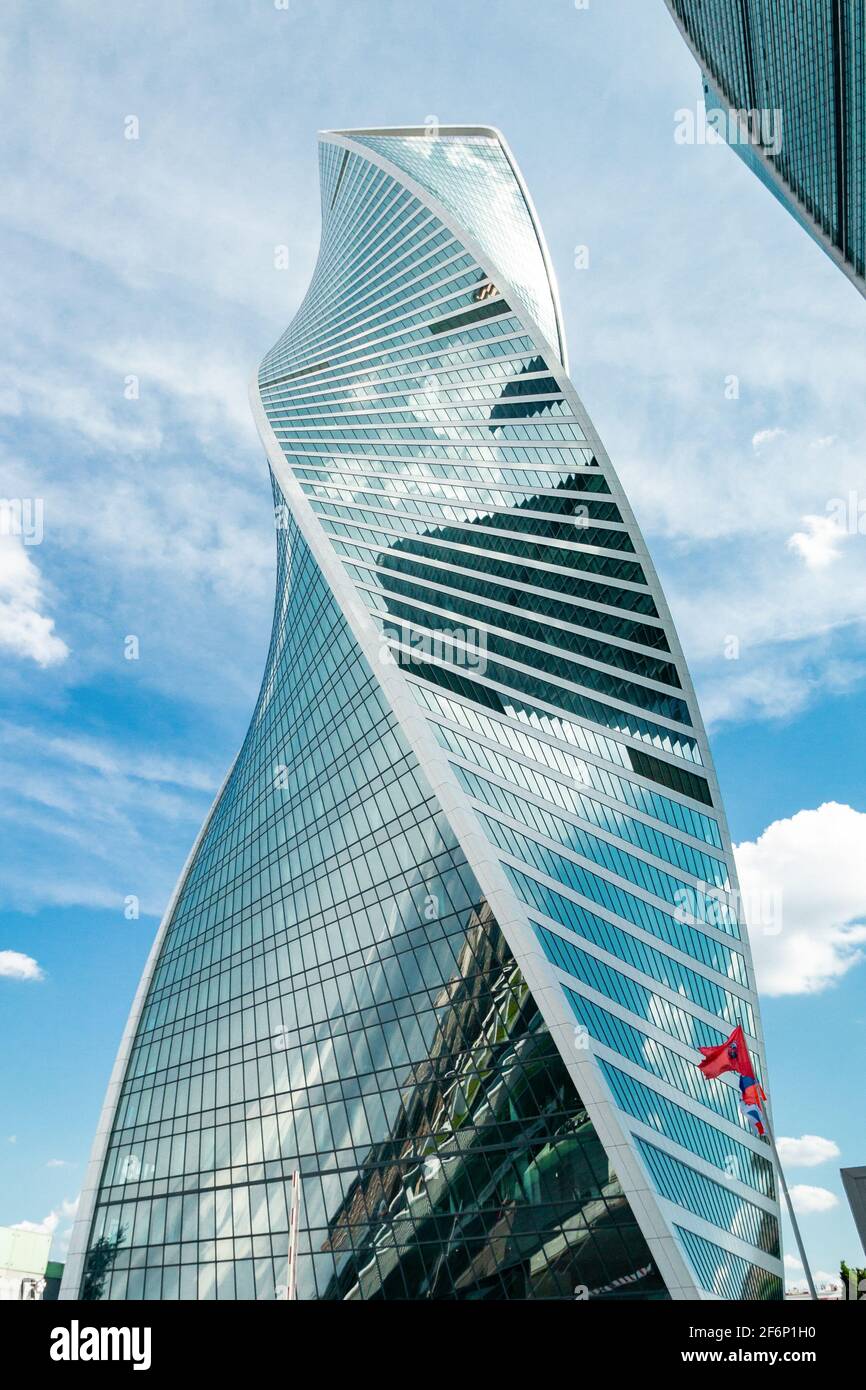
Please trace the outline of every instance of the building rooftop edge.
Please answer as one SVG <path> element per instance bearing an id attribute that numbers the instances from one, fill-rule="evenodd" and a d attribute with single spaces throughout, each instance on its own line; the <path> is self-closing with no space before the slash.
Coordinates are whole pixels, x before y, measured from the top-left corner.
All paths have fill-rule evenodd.
<path id="1" fill-rule="evenodd" d="M 325 141 L 335 137 L 377 136 L 388 137 L 419 137 L 434 138 L 431 134 L 432 127 L 428 125 L 417 125 L 413 126 L 385 126 L 321 130 L 318 134 L 319 140 Z M 486 136 L 504 144 L 503 137 L 499 129 L 493 126 L 485 125 L 438 124 L 435 128 L 436 135 L 465 136 Z"/>

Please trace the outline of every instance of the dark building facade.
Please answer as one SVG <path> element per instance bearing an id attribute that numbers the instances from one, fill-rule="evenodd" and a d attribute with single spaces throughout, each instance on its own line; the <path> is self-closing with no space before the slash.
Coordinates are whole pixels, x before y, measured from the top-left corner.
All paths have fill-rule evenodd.
<path id="1" fill-rule="evenodd" d="M 861 0 L 666 0 L 667 6 L 702 70 L 707 111 L 715 116 L 738 154 L 860 290 L 866 295 L 866 8 Z"/>

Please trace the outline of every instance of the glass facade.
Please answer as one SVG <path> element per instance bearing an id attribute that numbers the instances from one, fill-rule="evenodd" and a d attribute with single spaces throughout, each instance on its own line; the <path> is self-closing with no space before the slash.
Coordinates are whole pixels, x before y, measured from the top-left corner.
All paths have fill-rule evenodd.
<path id="1" fill-rule="evenodd" d="M 502 139 L 492 130 L 332 133 L 320 137 L 324 237 L 311 287 L 290 328 L 262 362 L 256 408 L 273 475 L 279 558 L 273 637 L 251 730 L 178 887 L 130 1026 L 73 1244 L 77 1285 L 94 1298 L 275 1298 L 288 1281 L 291 1192 L 300 1192 L 295 1252 L 298 1298 L 588 1298 L 781 1296 L 778 1208 L 765 1146 L 750 1134 L 727 1081 L 703 1082 L 696 1051 L 742 1023 L 759 1069 L 764 1061 L 747 935 L 740 917 L 733 860 L 703 728 L 670 618 L 627 500 L 557 356 L 562 327 L 541 233 Z"/>
<path id="2" fill-rule="evenodd" d="M 573 1298 L 581 1288 L 607 1298 L 626 1276 L 629 1295 L 664 1296 L 664 1286 L 574 1087 L 459 848 L 298 530 L 291 522 L 280 535 L 279 586 L 293 601 L 278 609 L 266 679 L 249 734 L 184 885 L 164 941 L 132 1050 L 103 1173 L 85 1278 L 91 1298 L 275 1298 L 287 1279 L 290 1179 L 298 1170 L 303 1198 L 297 1289 L 299 1298 Z"/>
<path id="3" fill-rule="evenodd" d="M 737 153 L 814 238 L 836 259 L 859 289 L 866 295 L 866 9 L 856 0 L 667 0 L 668 6 L 703 69 L 706 106 L 725 132 L 730 112 L 759 113 L 750 126 L 755 139 L 742 139 L 742 132 L 731 142 Z"/>

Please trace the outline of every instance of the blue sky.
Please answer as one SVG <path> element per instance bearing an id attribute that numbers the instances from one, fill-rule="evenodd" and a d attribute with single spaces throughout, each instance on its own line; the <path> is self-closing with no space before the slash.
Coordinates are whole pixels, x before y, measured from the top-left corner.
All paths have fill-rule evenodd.
<path id="1" fill-rule="evenodd" d="M 53 1228 L 61 1257 L 107 1078 L 139 974 L 176 875 L 249 720 L 267 647 L 275 563 L 266 467 L 245 397 L 255 364 L 286 326 L 311 274 L 318 238 L 316 130 L 357 125 L 475 122 L 499 125 L 518 159 L 543 222 L 561 287 L 574 380 L 620 473 L 656 559 L 708 721 L 748 902 L 782 904 L 780 931 L 753 930 L 774 1103 L 810 1256 L 819 1271 L 862 1258 L 837 1169 L 866 1162 L 861 1051 L 866 1015 L 866 755 L 861 730 L 866 711 L 866 548 L 857 513 L 866 427 L 862 374 L 866 304 L 727 147 L 675 143 L 676 112 L 700 102 L 700 77 L 660 0 L 544 0 L 440 0 L 434 7 L 397 0 L 203 3 L 136 0 L 122 7 L 55 1 L 50 8 L 8 4 L 0 57 L 5 154 L 0 232 L 4 370 L 0 379 L 0 494 L 43 501 L 41 543 L 0 536 L 0 1012 L 7 1064 L 0 1085 L 0 1221 Z M 289 246 L 288 270 L 275 269 L 275 247 Z M 125 139 L 126 117 L 138 117 L 139 139 Z M 138 660 L 124 658 L 127 637 L 138 638 Z M 123 915 L 130 896 L 141 903 L 137 920 Z"/>

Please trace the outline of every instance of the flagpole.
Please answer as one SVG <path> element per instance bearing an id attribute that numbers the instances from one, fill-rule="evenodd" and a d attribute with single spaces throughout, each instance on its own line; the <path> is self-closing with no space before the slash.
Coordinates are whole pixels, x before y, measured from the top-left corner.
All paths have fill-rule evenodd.
<path id="1" fill-rule="evenodd" d="M 298 1238 L 300 1198 L 300 1170 L 293 1170 L 291 1180 L 291 1199 L 289 1215 L 288 1279 L 286 1291 L 286 1301 L 292 1301 L 297 1299 L 297 1272 Z"/>
<path id="2" fill-rule="evenodd" d="M 768 1110 L 762 1106 L 762 1112 L 765 1129 L 774 1158 L 776 1168 L 785 1198 L 799 1253 L 806 1277 L 811 1299 L 817 1301 L 818 1297 L 791 1199 L 769 1117 Z"/>
<path id="3" fill-rule="evenodd" d="M 769 1142 L 782 1189 L 784 1194 L 809 1290 L 811 1299 L 817 1301 L 818 1297 L 814 1283 L 767 1111 L 760 1102 L 768 1100 L 755 1076 L 742 1023 L 738 1024 L 724 1043 L 698 1047 L 703 1059 L 698 1065 L 705 1078 L 713 1080 L 730 1070 L 738 1073 L 741 1096 L 741 1108 L 759 1135 L 762 1127 Z M 761 1123 L 757 1123 L 753 1110 L 760 1117 Z"/>

